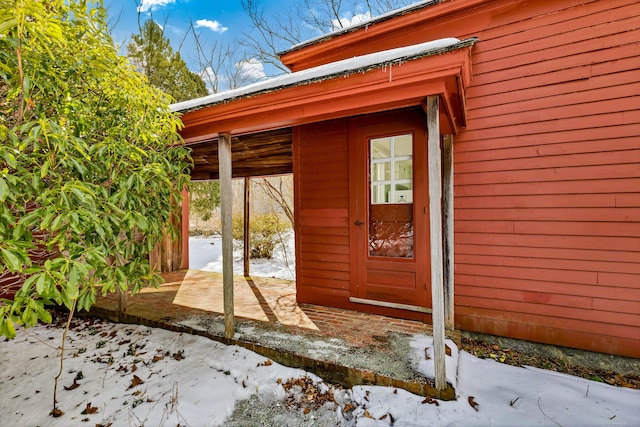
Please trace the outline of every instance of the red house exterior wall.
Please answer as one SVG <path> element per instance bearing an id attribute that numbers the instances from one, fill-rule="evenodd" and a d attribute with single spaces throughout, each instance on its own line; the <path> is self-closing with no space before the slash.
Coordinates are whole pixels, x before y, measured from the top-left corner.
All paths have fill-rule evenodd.
<path id="1" fill-rule="evenodd" d="M 298 238 L 296 253 L 297 272 L 296 283 L 299 302 L 304 302 L 331 305 L 336 301 L 342 301 L 342 307 L 349 298 L 350 282 L 349 229 L 348 217 L 349 199 L 348 160 L 348 123 L 346 119 L 339 119 L 295 128 L 293 136 L 295 191 L 296 234 Z"/>
<path id="2" fill-rule="evenodd" d="M 417 10 L 282 56 L 296 70 L 356 55 L 446 37 L 480 37 L 473 51 L 473 77 L 467 91 L 467 127 L 454 137 L 455 207 L 455 318 L 457 328 L 640 358 L 640 81 L 640 9 L 635 0 L 496 1 L 454 0 Z M 348 181 L 337 155 L 347 147 L 339 120 L 330 127 L 323 123 L 298 129 L 297 168 L 316 168 L 302 177 L 297 187 L 301 242 L 299 287 L 330 297 L 348 292 L 348 223 Z M 328 180 L 334 184 L 311 196 L 304 189 L 324 185 Z M 308 142 L 322 134 L 322 145 Z M 305 182 L 305 176 L 315 176 L 314 182 Z"/>

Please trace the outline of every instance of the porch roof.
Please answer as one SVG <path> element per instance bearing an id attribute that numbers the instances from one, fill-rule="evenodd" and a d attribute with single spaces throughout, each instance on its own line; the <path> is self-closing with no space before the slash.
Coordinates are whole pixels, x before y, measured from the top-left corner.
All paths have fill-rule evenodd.
<path id="1" fill-rule="evenodd" d="M 233 177 L 258 176 L 292 172 L 291 126 L 418 105 L 422 104 L 428 95 L 439 95 L 441 99 L 441 127 L 444 133 L 456 133 L 458 128 L 465 125 L 464 89 L 470 77 L 470 49 L 478 41 L 475 37 L 463 40 L 448 38 L 374 53 L 339 61 L 278 77 L 236 89 L 172 105 L 172 110 L 183 113 L 184 128 L 182 134 L 186 144 L 192 148 L 195 164 L 192 179 L 214 179 L 218 177 L 217 144 L 213 144 L 221 133 L 232 134 Z"/>

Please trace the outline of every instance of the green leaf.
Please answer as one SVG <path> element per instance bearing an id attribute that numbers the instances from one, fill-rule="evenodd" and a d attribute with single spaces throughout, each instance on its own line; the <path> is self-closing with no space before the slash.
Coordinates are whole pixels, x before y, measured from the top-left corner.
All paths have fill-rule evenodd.
<path id="1" fill-rule="evenodd" d="M 41 178 L 45 178 L 47 176 L 50 166 L 50 160 L 48 159 L 44 161 L 41 167 L 40 174 Z"/>
<path id="2" fill-rule="evenodd" d="M 0 251 L 1 251 L 5 264 L 9 267 L 10 271 L 22 271 L 22 264 L 19 257 L 13 252 L 3 247 Z"/>
<path id="3" fill-rule="evenodd" d="M 140 214 L 136 216 L 136 224 L 138 228 L 142 231 L 146 231 L 148 228 L 148 222 L 146 218 L 142 215 L 140 215 Z"/>
<path id="4" fill-rule="evenodd" d="M 13 323 L 10 319 L 4 319 L 2 320 L 3 326 L 2 330 L 4 337 L 5 335 L 8 339 L 12 339 L 16 337 L 16 333 L 15 327 Z"/>
<path id="5" fill-rule="evenodd" d="M 46 280 L 47 274 L 45 273 L 41 273 L 41 274 L 37 276 L 36 286 L 36 290 L 38 294 L 43 294 L 45 290 Z"/>
<path id="6" fill-rule="evenodd" d="M 95 304 L 96 299 L 95 290 L 92 288 L 85 288 L 80 294 L 77 305 L 79 310 L 89 311 L 92 305 Z"/>
<path id="7" fill-rule="evenodd" d="M 71 190 L 71 191 L 76 197 L 81 204 L 86 204 L 87 202 L 87 197 L 84 192 L 80 189 L 76 187 L 72 187 Z"/>
<path id="8" fill-rule="evenodd" d="M 3 157 L 4 159 L 10 167 L 15 168 L 17 167 L 17 161 L 14 155 L 8 150 L 4 150 L 3 153 Z"/>
<path id="9" fill-rule="evenodd" d="M 14 27 L 17 25 L 17 21 L 18 20 L 8 14 L 7 15 L 3 15 L 1 20 L 0 21 L 0 34 L 7 34 L 7 33 L 9 29 Z"/>
<path id="10" fill-rule="evenodd" d="M 5 180 L 1 177 L 0 178 L 0 202 L 4 202 L 6 199 L 9 193 L 9 189 L 7 184 Z"/>
<path id="11" fill-rule="evenodd" d="M 29 76 L 25 75 L 23 79 L 23 89 L 26 95 L 29 96 L 28 94 L 30 93 L 31 89 L 31 79 Z"/>
<path id="12" fill-rule="evenodd" d="M 67 283 L 67 284 L 63 285 L 63 293 L 65 293 L 67 297 L 68 298 L 72 300 L 78 298 L 79 292 L 78 286 Z"/>
<path id="13" fill-rule="evenodd" d="M 22 321 L 25 326 L 25 327 L 29 327 L 34 326 L 37 322 L 37 317 L 35 313 L 30 307 L 26 307 L 22 313 L 21 318 Z"/>
<path id="14" fill-rule="evenodd" d="M 51 313 L 50 313 L 42 306 L 38 309 L 37 314 L 39 319 L 43 322 L 48 324 L 52 322 L 52 318 Z"/>
<path id="15" fill-rule="evenodd" d="M 68 281 L 69 286 L 77 287 L 79 282 L 79 276 L 77 268 L 73 265 L 70 270 Z"/>
<path id="16" fill-rule="evenodd" d="M 17 224 L 13 231 L 12 236 L 13 234 L 13 239 L 18 241 L 23 240 L 23 236 L 25 235 L 26 229 L 24 225 L 20 223 L 18 224 Z"/>

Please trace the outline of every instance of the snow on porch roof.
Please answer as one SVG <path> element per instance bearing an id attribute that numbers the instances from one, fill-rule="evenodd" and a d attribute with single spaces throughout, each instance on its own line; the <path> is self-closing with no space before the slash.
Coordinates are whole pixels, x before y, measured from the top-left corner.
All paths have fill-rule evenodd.
<path id="1" fill-rule="evenodd" d="M 172 111 L 184 113 L 197 110 L 214 105 L 227 103 L 237 99 L 245 98 L 290 87 L 299 86 L 349 75 L 425 57 L 439 54 L 469 46 L 477 42 L 477 38 L 473 37 L 462 41 L 456 38 L 445 38 L 405 47 L 392 49 L 355 57 L 284 75 L 266 80 L 242 87 L 218 93 L 195 99 L 173 104 L 170 107 Z"/>

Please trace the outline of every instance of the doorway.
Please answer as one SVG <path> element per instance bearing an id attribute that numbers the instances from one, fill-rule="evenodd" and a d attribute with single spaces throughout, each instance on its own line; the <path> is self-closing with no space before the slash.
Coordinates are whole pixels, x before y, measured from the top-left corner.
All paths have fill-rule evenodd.
<path id="1" fill-rule="evenodd" d="M 429 269 L 428 188 L 426 137 L 426 118 L 422 110 L 412 109 L 368 116 L 351 120 L 349 128 L 350 184 L 350 215 L 352 272 L 351 291 L 352 301 L 398 308 L 401 304 L 414 311 L 431 306 L 430 273 Z"/>

